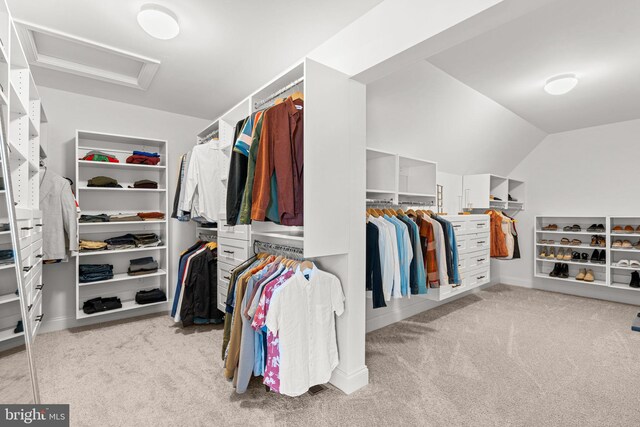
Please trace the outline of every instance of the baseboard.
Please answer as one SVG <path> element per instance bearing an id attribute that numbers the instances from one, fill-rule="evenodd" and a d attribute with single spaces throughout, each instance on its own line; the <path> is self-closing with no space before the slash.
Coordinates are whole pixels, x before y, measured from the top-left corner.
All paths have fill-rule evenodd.
<path id="1" fill-rule="evenodd" d="M 533 280 L 531 279 L 526 279 L 511 277 L 501 277 L 499 283 L 501 283 L 509 285 L 529 288 L 533 288 L 534 287 Z"/>
<path id="2" fill-rule="evenodd" d="M 366 386 L 369 381 L 369 371 L 366 365 L 352 374 L 348 374 L 338 368 L 335 369 L 330 380 L 330 383 L 348 395 Z"/>

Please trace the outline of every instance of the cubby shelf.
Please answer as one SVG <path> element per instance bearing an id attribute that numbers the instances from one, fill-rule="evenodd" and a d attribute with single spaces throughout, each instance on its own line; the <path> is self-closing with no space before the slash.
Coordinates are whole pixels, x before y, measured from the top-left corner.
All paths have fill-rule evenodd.
<path id="1" fill-rule="evenodd" d="M 129 273 L 122 273 L 114 274 L 112 279 L 91 282 L 83 283 L 79 283 L 80 287 L 105 284 L 124 281 L 135 280 L 140 280 L 153 277 L 163 276 L 167 274 L 166 270 L 159 269 L 157 272 L 143 275 L 133 276 L 127 274 Z"/>
<path id="2" fill-rule="evenodd" d="M 16 333 L 13 332 L 14 328 L 12 327 L 13 328 L 3 329 L 5 330 L 0 330 L 0 342 L 2 342 L 17 338 L 24 337 L 24 332 Z"/>
<path id="3" fill-rule="evenodd" d="M 132 310 L 161 305 L 166 305 L 167 301 L 153 303 L 141 305 L 136 303 L 134 300 L 122 302 L 122 307 L 118 309 L 110 310 L 89 314 L 84 313 L 82 310 L 78 310 L 76 317 L 78 319 L 83 319 L 100 316 L 118 313 Z"/>

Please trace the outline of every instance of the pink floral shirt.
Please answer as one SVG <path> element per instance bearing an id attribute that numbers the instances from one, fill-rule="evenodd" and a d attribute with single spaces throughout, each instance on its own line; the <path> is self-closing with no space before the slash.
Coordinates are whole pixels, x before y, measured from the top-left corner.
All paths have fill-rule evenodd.
<path id="1" fill-rule="evenodd" d="M 271 390 L 279 393 L 280 380 L 279 379 L 279 367 L 280 359 L 279 342 L 277 334 L 267 330 L 267 355 L 263 383 L 271 388 Z M 266 317 L 274 292 L 284 284 L 289 278 L 293 276 L 293 271 L 289 270 L 282 275 L 265 285 L 259 304 L 251 324 L 252 328 L 257 331 L 265 326 Z"/>

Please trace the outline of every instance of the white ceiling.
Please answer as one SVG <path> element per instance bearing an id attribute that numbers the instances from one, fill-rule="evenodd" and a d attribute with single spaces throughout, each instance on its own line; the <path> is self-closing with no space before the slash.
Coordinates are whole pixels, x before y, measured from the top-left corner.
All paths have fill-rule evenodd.
<path id="1" fill-rule="evenodd" d="M 63 72 L 34 66 L 33 73 L 37 84 L 60 89 L 173 112 L 212 120 L 383 0 L 267 0 L 49 0 L 8 0 L 14 18 L 56 30 L 161 61 L 160 68 L 147 91 L 125 87 Z M 181 32 L 175 39 L 166 41 L 154 39 L 145 33 L 137 24 L 136 15 L 141 5 L 151 2 L 166 6 L 178 16 Z"/>
<path id="2" fill-rule="evenodd" d="M 640 118 L 640 0 L 559 0 L 511 22 L 431 57 L 428 61 L 474 89 L 493 99 L 544 131 L 552 133 Z M 581 80 L 575 90 L 563 96 L 550 96 L 543 91 L 544 84 L 550 76 L 573 71 Z"/>

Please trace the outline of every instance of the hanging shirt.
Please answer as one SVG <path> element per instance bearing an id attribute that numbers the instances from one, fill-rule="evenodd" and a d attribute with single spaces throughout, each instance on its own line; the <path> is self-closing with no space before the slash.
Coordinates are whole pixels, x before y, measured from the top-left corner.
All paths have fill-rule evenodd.
<path id="1" fill-rule="evenodd" d="M 411 292 L 414 294 L 427 294 L 426 279 L 426 275 L 424 267 L 423 254 L 421 248 L 419 230 L 417 224 L 412 220 L 407 215 L 397 217 L 401 220 L 409 227 L 411 227 L 412 248 L 414 252 L 414 257 L 411 266 L 413 273 L 413 280 L 415 281 L 410 283 L 411 287 Z"/>
<path id="2" fill-rule="evenodd" d="M 381 264 L 383 291 L 385 301 L 390 301 L 394 282 L 394 256 L 391 244 L 393 236 L 389 230 L 389 223 L 381 218 L 372 217 L 370 220 L 379 227 L 379 240 Z"/>
<path id="3" fill-rule="evenodd" d="M 239 219 L 239 224 L 251 224 L 251 213 L 253 189 L 256 162 L 259 146 L 264 114 L 264 111 L 257 111 L 255 116 L 251 142 L 249 149 L 247 175 L 240 212 Z"/>
<path id="4" fill-rule="evenodd" d="M 266 325 L 269 330 L 277 332 L 280 343 L 280 393 L 290 396 L 298 396 L 306 392 L 311 386 L 328 382 L 333 371 L 339 362 L 334 313 L 339 317 L 343 312 L 345 299 L 339 279 L 332 274 L 319 270 L 315 265 L 308 279 L 299 269 L 279 292 L 277 297 L 272 301 L 266 317 Z"/>
<path id="5" fill-rule="evenodd" d="M 396 228 L 396 234 L 398 247 L 399 257 L 398 259 L 400 271 L 400 286 L 394 286 L 392 293 L 392 297 L 399 298 L 410 295 L 408 292 L 408 287 L 410 275 L 410 265 L 413 258 L 413 251 L 408 231 L 408 226 L 396 218 L 385 215 L 385 219 L 391 222 Z"/>
<path id="6" fill-rule="evenodd" d="M 424 214 L 423 219 L 431 222 L 433 228 L 436 248 L 436 256 L 438 264 L 438 271 L 439 283 L 441 286 L 445 286 L 449 284 L 447 269 L 446 247 L 443 230 L 441 224 L 428 216 Z"/>
<path id="7" fill-rule="evenodd" d="M 436 249 L 435 234 L 431 222 L 422 218 L 418 218 L 422 249 L 424 254 L 424 264 L 427 275 L 427 282 L 430 288 L 438 288 L 440 285 L 438 271 L 438 263 L 436 255 Z"/>
<path id="8" fill-rule="evenodd" d="M 366 289 L 372 292 L 373 304 L 373 308 L 386 307 L 383 290 L 380 258 L 379 239 L 379 229 L 373 222 L 369 221 L 366 225 Z"/>
<path id="9" fill-rule="evenodd" d="M 185 197 L 182 209 L 192 212 L 192 217 L 196 216 L 201 217 L 210 222 L 218 222 L 219 214 L 226 205 L 226 190 L 222 182 L 222 172 L 227 169 L 226 158 L 222 153 L 217 142 L 204 143 L 193 148 L 187 176 L 186 177 Z"/>

